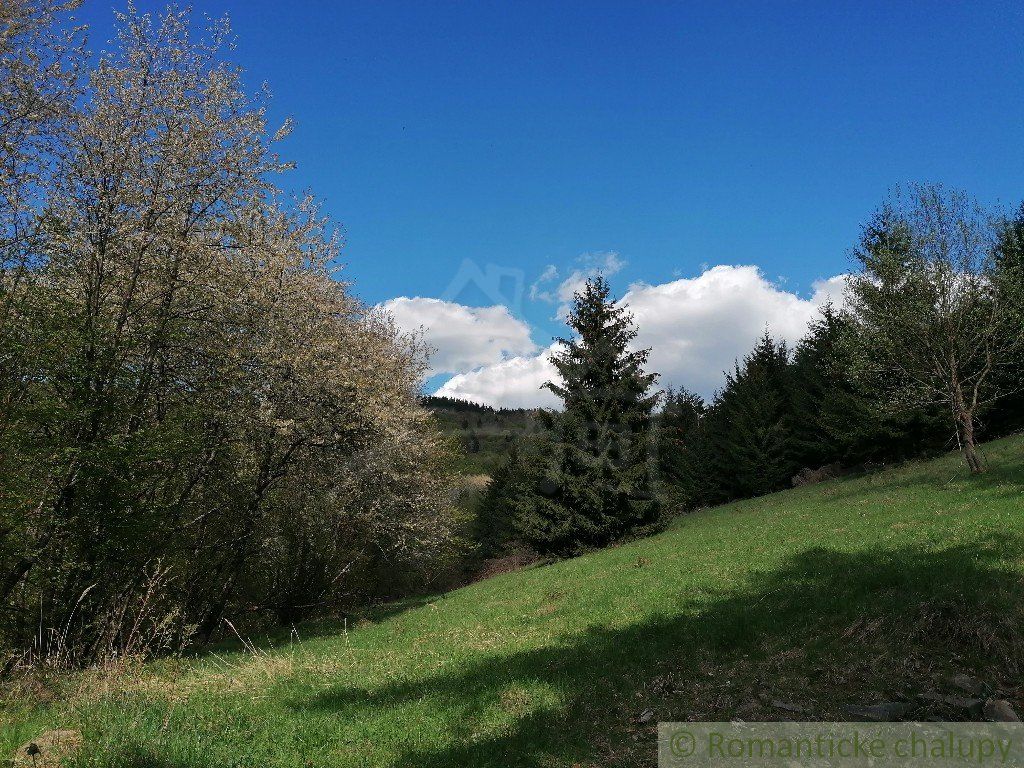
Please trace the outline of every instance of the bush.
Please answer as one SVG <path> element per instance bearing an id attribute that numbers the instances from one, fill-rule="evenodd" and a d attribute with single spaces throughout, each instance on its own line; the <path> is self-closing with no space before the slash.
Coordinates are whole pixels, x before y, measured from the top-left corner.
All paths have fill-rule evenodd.
<path id="1" fill-rule="evenodd" d="M 227 614 L 272 617 L 284 623 L 366 595 L 368 581 L 385 567 L 403 587 L 428 578 L 436 559 L 448 555 L 454 536 L 450 452 L 417 399 L 426 359 L 420 343 L 398 332 L 389 319 L 361 305 L 332 271 L 339 244 L 311 198 L 288 202 L 268 178 L 285 167 L 271 147 L 288 129 L 268 135 L 263 108 L 241 92 L 239 72 L 217 57 L 222 27 L 204 42 L 190 38 L 188 14 L 172 10 L 157 22 L 133 11 L 121 18 L 120 47 L 88 72 L 54 95 L 59 113 L 44 113 L 19 147 L 34 158 L 21 174 L 3 177 L 4 199 L 30 201 L 39 191 L 37 166 L 48 168 L 45 197 L 4 213 L 7 233 L 33 233 L 5 242 L 0 286 L 0 535 L 0 637 L 6 646 L 50 658 L 56 646 L 64 659 L 82 664 L 108 654 L 161 647 L 167 638 L 210 637 Z M 45 4 L 24 3 L 25 36 L 2 50 L 0 70 L 25 72 L 65 51 L 38 30 L 53 22 Z M 24 110 L 18 89 L 0 90 L 4 114 Z M 36 73 L 44 90 L 53 72 L 45 67 Z"/>

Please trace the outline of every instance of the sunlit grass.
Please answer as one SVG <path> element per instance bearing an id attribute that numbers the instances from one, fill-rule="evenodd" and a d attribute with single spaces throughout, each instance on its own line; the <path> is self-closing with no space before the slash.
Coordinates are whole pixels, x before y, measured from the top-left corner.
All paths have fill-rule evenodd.
<path id="1" fill-rule="evenodd" d="M 985 446 L 992 470 L 980 478 L 966 475 L 957 456 L 736 503 L 680 518 L 662 535 L 576 559 L 507 574 L 435 598 L 391 606 L 354 624 L 300 627 L 301 642 L 279 641 L 255 654 L 238 650 L 162 662 L 118 675 L 75 678 L 62 698 L 34 708 L 23 695 L 0 710 L 0 759 L 46 728 L 80 728 L 86 743 L 77 764 L 97 766 L 505 766 L 650 765 L 656 719 L 842 719 L 844 706 L 900 697 L 936 688 L 951 671 L 970 671 L 1011 694 L 1020 681 L 1018 637 L 1024 567 L 1024 440 L 1015 437 Z M 656 713 L 652 722 L 637 722 L 647 708 Z"/>

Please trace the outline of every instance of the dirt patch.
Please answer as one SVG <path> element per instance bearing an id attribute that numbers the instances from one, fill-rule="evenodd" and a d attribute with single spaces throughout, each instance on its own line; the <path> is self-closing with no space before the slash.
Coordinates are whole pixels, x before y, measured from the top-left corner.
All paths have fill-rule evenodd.
<path id="1" fill-rule="evenodd" d="M 475 475 L 467 475 L 463 476 L 462 481 L 466 487 L 484 490 L 492 480 L 491 476 L 486 474 L 477 474 Z"/>
<path id="2" fill-rule="evenodd" d="M 479 581 L 503 574 L 520 570 L 538 561 L 535 555 L 525 553 L 517 553 L 503 557 L 487 559 L 483 562 L 473 581 Z"/>
<path id="3" fill-rule="evenodd" d="M 57 768 L 82 747 L 82 737 L 80 731 L 69 729 L 58 729 L 44 732 L 33 740 L 19 747 L 12 760 L 12 766 L 34 766 L 34 768 Z"/>

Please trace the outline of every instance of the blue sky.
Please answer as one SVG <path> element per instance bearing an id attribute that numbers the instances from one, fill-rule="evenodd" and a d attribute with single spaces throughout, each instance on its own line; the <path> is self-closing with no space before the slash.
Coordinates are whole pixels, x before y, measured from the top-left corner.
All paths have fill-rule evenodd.
<path id="1" fill-rule="evenodd" d="M 550 286 L 616 253 L 613 283 L 620 293 L 638 280 L 654 286 L 697 276 L 713 265 L 755 265 L 776 288 L 809 299 L 816 281 L 844 272 L 859 225 L 893 185 L 908 181 L 939 181 L 969 190 L 986 202 L 1016 205 L 1024 196 L 1024 99 L 1024 12 L 1020 3 L 876 2 L 823 3 L 635 2 L 306 2 L 195 0 L 197 14 L 229 14 L 240 44 L 231 56 L 246 69 L 249 84 L 270 83 L 275 121 L 291 114 L 298 128 L 282 150 L 299 165 L 286 183 L 314 191 L 346 232 L 345 275 L 369 304 L 399 297 L 434 297 L 477 308 L 503 302 L 540 349 L 560 330 L 556 302 L 529 299 L 529 287 L 551 264 L 559 273 Z M 111 35 L 112 3 L 88 0 L 78 15 L 92 25 L 94 50 Z M 505 287 L 451 287 L 466 259 L 474 270 L 506 269 Z M 138 1 L 140 10 L 161 9 L 163 4 Z"/>

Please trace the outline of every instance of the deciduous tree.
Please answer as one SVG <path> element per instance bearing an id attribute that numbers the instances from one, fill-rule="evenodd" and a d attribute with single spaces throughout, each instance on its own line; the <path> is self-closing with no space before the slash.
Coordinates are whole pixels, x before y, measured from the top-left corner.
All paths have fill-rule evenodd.
<path id="1" fill-rule="evenodd" d="M 889 397 L 912 406 L 938 402 L 947 407 L 970 471 L 983 472 L 984 463 L 975 443 L 980 409 L 1001 394 L 1001 372 L 1014 358 L 1024 341 L 1020 333 L 1019 297 L 1001 277 L 997 255 L 997 219 L 966 194 L 933 185 L 917 185 L 893 196 L 865 227 L 855 255 L 862 268 L 850 281 L 851 309 L 860 326 L 866 365 L 873 373 L 890 381 Z"/>
<path id="2" fill-rule="evenodd" d="M 447 450 L 417 399 L 427 359 L 420 339 L 399 333 L 391 319 L 358 302 L 333 268 L 341 244 L 311 198 L 293 200 L 277 187 L 274 176 L 288 168 L 273 148 L 290 128 L 269 132 L 263 102 L 245 95 L 239 70 L 222 58 L 227 26 L 216 22 L 205 37 L 196 38 L 187 12 L 171 10 L 158 19 L 133 11 L 120 15 L 118 45 L 83 76 L 48 85 L 51 66 L 20 66 L 16 47 L 4 48 L 2 70 L 19 72 L 36 86 L 29 94 L 52 94 L 31 130 L 51 136 L 37 159 L 51 164 L 44 189 L 30 172 L 3 178 L 7 240 L 1 283 L 9 300 L 0 319 L 0 357 L 8 366 L 0 383 L 0 639 L 22 649 L 33 637 L 37 651 L 82 661 L 144 647 L 146 634 L 213 633 L 227 613 L 272 616 L 284 621 L 379 586 L 359 581 L 385 558 L 395 573 L 417 570 L 448 551 L 453 531 Z M 22 4 L 30 12 L 21 45 L 43 44 L 56 5 Z M 2 167 L 32 166 L 33 142 L 6 142 Z"/>

